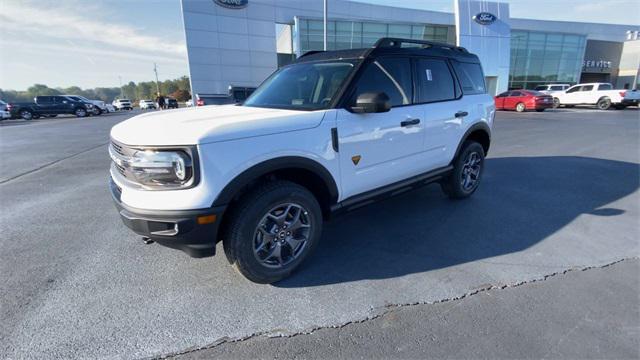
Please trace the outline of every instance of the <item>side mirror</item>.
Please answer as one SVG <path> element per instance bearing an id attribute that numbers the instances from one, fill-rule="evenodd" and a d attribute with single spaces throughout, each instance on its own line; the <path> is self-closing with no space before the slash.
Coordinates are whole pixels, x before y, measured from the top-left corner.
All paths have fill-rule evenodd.
<path id="1" fill-rule="evenodd" d="M 355 106 L 351 107 L 351 111 L 355 113 L 375 113 L 388 112 L 391 108 L 390 98 L 383 92 L 371 92 L 361 94 L 357 97 Z"/>

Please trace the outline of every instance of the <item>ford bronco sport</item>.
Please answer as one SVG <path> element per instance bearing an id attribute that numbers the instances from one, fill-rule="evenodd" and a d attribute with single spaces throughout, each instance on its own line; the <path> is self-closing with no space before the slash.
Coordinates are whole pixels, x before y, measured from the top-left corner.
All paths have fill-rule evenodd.
<path id="1" fill-rule="evenodd" d="M 243 104 L 181 109 L 140 115 L 114 126 L 111 132 L 111 191 L 123 223 L 146 240 L 182 250 L 194 257 L 212 256 L 218 241 L 222 241 L 226 256 L 245 277 L 258 283 L 271 283 L 289 276 L 319 244 L 323 220 L 333 213 L 350 210 L 369 202 L 429 183 L 439 182 L 446 195 L 456 199 L 471 196 L 479 185 L 489 145 L 495 109 L 492 97 L 486 93 L 483 73 L 478 57 L 460 47 L 424 41 L 382 38 L 372 48 L 306 53 L 294 63 L 275 71 Z"/>

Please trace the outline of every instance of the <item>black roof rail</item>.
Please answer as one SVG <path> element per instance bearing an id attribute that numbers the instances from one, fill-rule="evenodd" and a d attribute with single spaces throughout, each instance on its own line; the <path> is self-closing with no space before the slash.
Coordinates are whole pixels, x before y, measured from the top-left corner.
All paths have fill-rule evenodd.
<path id="1" fill-rule="evenodd" d="M 402 47 L 403 43 L 412 44 L 416 44 L 423 45 L 422 48 L 435 48 L 446 49 L 459 52 L 468 53 L 467 49 L 449 44 L 431 41 L 414 39 L 407 39 L 397 38 L 385 37 L 379 39 L 373 46 L 373 48 L 390 47 Z"/>

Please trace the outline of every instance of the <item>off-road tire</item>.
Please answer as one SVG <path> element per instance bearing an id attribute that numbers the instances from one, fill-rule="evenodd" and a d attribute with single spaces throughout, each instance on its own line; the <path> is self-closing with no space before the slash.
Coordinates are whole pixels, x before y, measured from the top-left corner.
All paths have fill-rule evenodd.
<path id="1" fill-rule="evenodd" d="M 223 239 L 224 250 L 227 258 L 241 274 L 251 281 L 264 284 L 276 282 L 287 277 L 298 268 L 301 263 L 310 255 L 320 242 L 322 222 L 322 213 L 320 205 L 312 193 L 304 187 L 293 182 L 277 180 L 265 183 L 248 192 L 238 202 L 230 211 L 230 221 L 224 232 Z M 289 263 L 279 268 L 271 268 L 264 265 L 260 262 L 254 253 L 254 245 L 256 232 L 260 222 L 269 211 L 280 204 L 292 202 L 299 204 L 305 209 L 310 225 L 309 235 L 305 246 L 297 256 Z"/>
<path id="2" fill-rule="evenodd" d="M 484 169 L 484 158 L 485 154 L 482 145 L 474 141 L 466 141 L 463 145 L 459 154 L 453 162 L 454 167 L 450 175 L 440 183 L 443 192 L 452 199 L 462 199 L 471 196 L 477 189 L 481 180 Z M 473 151 L 480 157 L 480 170 L 477 176 L 476 184 L 470 189 L 465 189 L 462 184 L 463 175 L 463 171 L 465 168 L 465 162 Z"/>

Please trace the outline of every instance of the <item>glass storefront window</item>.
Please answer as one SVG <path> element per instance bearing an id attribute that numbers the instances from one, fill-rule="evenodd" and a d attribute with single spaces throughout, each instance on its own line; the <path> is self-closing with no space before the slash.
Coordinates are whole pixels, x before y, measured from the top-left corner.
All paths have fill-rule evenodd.
<path id="1" fill-rule="evenodd" d="M 361 21 L 328 21 L 327 32 L 329 50 L 360 48 L 372 46 L 379 39 L 383 37 L 394 37 L 436 41 L 447 43 L 454 41 L 455 27 L 442 25 L 423 25 L 373 22 Z M 298 47 L 300 54 L 313 50 L 323 50 L 323 20 L 310 19 L 298 19 L 298 33 L 295 38 L 299 41 Z"/>
<path id="2" fill-rule="evenodd" d="M 586 43 L 586 39 L 583 35 L 550 33 L 529 31 L 512 30 L 511 37 L 511 53 L 509 83 L 509 89 L 525 88 L 532 89 L 541 84 L 554 83 L 576 83 L 580 75 L 582 59 L 584 55 Z"/>

